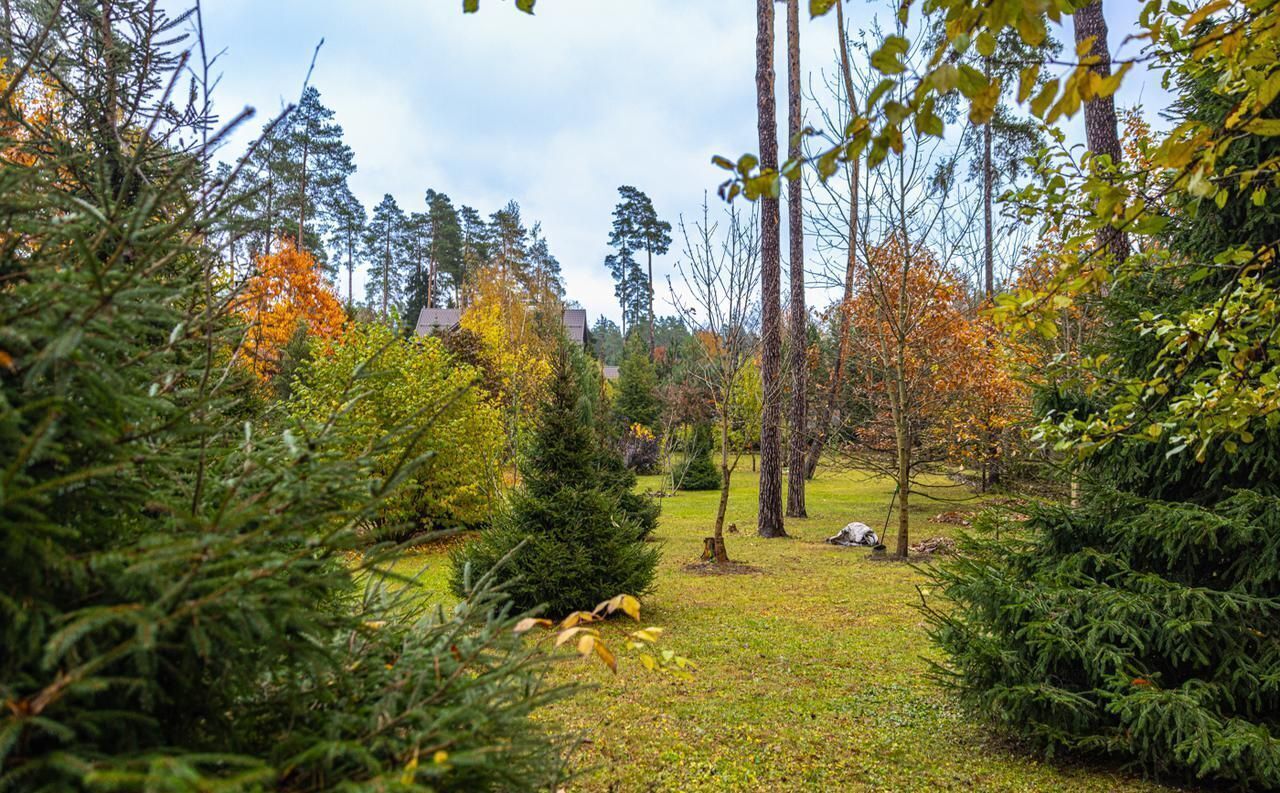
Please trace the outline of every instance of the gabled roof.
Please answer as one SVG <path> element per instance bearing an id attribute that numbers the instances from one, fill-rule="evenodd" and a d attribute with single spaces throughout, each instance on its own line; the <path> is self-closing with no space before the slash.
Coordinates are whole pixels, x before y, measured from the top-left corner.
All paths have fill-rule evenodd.
<path id="1" fill-rule="evenodd" d="M 462 310 L 454 308 L 422 308 L 415 326 L 415 335 L 430 335 L 453 329 L 459 325 Z M 562 320 L 568 338 L 575 343 L 585 346 L 587 330 L 587 312 L 583 309 L 565 309 Z"/>
<path id="2" fill-rule="evenodd" d="M 441 330 L 448 330 L 457 326 L 462 313 L 460 309 L 436 308 L 422 308 L 415 326 L 415 335 L 430 335 Z"/>

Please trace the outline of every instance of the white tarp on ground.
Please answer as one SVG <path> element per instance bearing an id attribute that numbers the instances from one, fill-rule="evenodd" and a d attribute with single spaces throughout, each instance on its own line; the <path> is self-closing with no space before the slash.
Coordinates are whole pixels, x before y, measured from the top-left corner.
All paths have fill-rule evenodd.
<path id="1" fill-rule="evenodd" d="M 843 546 L 874 546 L 879 544 L 879 538 L 875 531 L 865 524 L 860 522 L 850 522 L 839 533 L 826 539 L 827 543 Z"/>

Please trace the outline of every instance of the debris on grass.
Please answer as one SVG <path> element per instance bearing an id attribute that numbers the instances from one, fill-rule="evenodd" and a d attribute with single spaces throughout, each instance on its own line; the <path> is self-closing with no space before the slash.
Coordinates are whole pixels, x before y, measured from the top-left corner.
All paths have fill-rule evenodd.
<path id="1" fill-rule="evenodd" d="M 953 525 L 968 526 L 971 524 L 972 516 L 973 512 L 958 510 L 953 510 L 940 513 L 930 520 L 932 523 Z"/>
<path id="2" fill-rule="evenodd" d="M 762 575 L 766 573 L 763 569 L 747 564 L 732 561 L 719 563 L 715 562 L 698 561 L 686 564 L 683 569 L 687 572 L 702 575 Z"/>
<path id="3" fill-rule="evenodd" d="M 942 555 L 955 553 L 956 547 L 956 541 L 948 537 L 932 537 L 911 545 L 909 547 L 910 552 L 914 554 L 935 555 Z"/>

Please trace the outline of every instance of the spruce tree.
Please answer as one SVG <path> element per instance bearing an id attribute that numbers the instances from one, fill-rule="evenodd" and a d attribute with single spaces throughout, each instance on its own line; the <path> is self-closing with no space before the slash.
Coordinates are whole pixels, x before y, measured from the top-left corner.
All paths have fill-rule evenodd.
<path id="1" fill-rule="evenodd" d="M 532 443 L 521 464 L 522 484 L 511 496 L 509 504 L 494 518 L 494 525 L 453 555 L 452 586 L 456 592 L 466 592 L 470 581 L 491 573 L 502 581 L 516 608 L 530 609 L 542 606 L 554 617 L 589 607 L 621 593 L 641 596 L 652 590 L 659 549 L 644 542 L 645 528 L 623 503 L 618 469 L 598 434 L 590 396 L 584 388 L 574 357 L 583 353 L 563 344 Z"/>
<path id="2" fill-rule="evenodd" d="M 233 356 L 245 333 L 230 309 L 239 295 L 220 275 L 224 260 L 202 231 L 225 227 L 219 186 L 208 177 L 201 102 L 175 107 L 160 92 L 188 72 L 177 56 L 184 26 L 146 0 L 116 0 L 108 4 L 67 4 L 52 18 L 15 3 L 16 26 L 46 33 L 13 41 L 12 63 L 24 81 L 0 103 L 0 201 L 9 237 L 0 251 L 0 455 L 6 469 L 0 495 L 0 768 L 2 790 L 547 790 L 560 783 L 561 747 L 529 714 L 563 692 L 543 685 L 544 657 L 512 632 L 518 616 L 485 580 L 448 614 L 406 596 L 415 589 L 394 577 L 387 548 L 357 556 L 358 530 L 424 461 L 414 460 L 375 480 L 368 458 L 342 456 L 332 421 L 294 422 L 263 399 L 262 390 Z M 27 102 L 37 96 L 51 97 L 45 122 L 30 125 Z M 429 746 L 445 753 L 412 763 Z"/>
<path id="3" fill-rule="evenodd" d="M 686 452 L 686 458 L 673 475 L 678 489 L 692 491 L 715 490 L 720 489 L 722 482 L 721 474 L 712 458 L 712 450 L 715 445 L 712 426 L 707 423 L 699 423 L 695 427 Z"/>
<path id="4" fill-rule="evenodd" d="M 613 409 L 624 429 L 636 423 L 648 428 L 655 428 L 661 411 L 661 403 L 657 394 L 658 379 L 655 367 L 649 356 L 639 333 L 632 333 L 626 344 L 625 355 L 619 369 L 619 375 Z"/>
<path id="5" fill-rule="evenodd" d="M 1201 458 L 1163 438 L 1119 437 L 1088 458 L 1078 472 L 1087 489 L 1082 507 L 1047 505 L 1034 510 L 1025 531 L 980 533 L 961 542 L 961 556 L 933 574 L 954 607 L 930 614 L 934 637 L 948 657 L 943 673 L 972 707 L 1012 733 L 1043 748 L 1110 755 L 1162 774 L 1226 781 L 1243 789 L 1280 789 L 1280 491 L 1280 433 L 1263 417 L 1242 428 L 1250 443 L 1219 440 Z M 1134 316 L 1178 313 L 1214 300 L 1235 277 L 1229 269 L 1210 268 L 1217 251 L 1229 244 L 1273 245 L 1280 236 L 1280 202 L 1233 193 L 1225 202 L 1200 201 L 1171 209 L 1169 226 L 1160 241 L 1173 253 L 1173 263 L 1120 281 L 1100 302 L 1105 331 L 1092 354 L 1110 356 L 1121 374 L 1147 376 L 1156 368 L 1161 341 L 1134 324 Z M 1184 76 L 1174 114 L 1222 122 L 1235 104 L 1211 88 L 1212 75 Z M 1042 402 L 1056 414 L 1104 415 L 1119 395 L 1103 385 L 1046 394 Z M 1224 149 L 1220 166 L 1246 169 L 1274 155 L 1277 144 L 1244 139 Z M 1169 400 L 1143 418 L 1144 425 L 1158 427 L 1168 414 Z"/>

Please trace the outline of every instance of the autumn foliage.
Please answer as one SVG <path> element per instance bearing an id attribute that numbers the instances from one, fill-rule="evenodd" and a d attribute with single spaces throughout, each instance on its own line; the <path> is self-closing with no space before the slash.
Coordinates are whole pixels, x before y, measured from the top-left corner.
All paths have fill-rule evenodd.
<path id="1" fill-rule="evenodd" d="M 871 410 L 871 418 L 862 436 L 872 448 L 892 449 L 894 442 L 894 411 L 905 413 L 914 446 L 924 452 L 918 462 L 973 462 L 985 454 L 992 434 L 1003 432 L 1017 422 L 1020 406 L 1027 403 L 1025 388 L 1015 377 L 1017 352 L 998 337 L 993 328 L 968 307 L 963 282 L 947 271 L 923 245 L 906 251 L 896 238 L 869 249 L 868 265 L 862 269 L 851 306 L 852 336 L 858 373 L 854 383 Z"/>
<path id="2" fill-rule="evenodd" d="M 280 244 L 276 253 L 259 257 L 256 261 L 256 272 L 248 281 L 235 309 L 245 320 L 248 330 L 245 352 L 250 366 L 261 379 L 267 380 L 279 373 L 281 352 L 302 326 L 312 339 L 331 340 L 341 334 L 346 318 L 341 303 L 321 277 L 313 255 L 290 244 Z"/>

